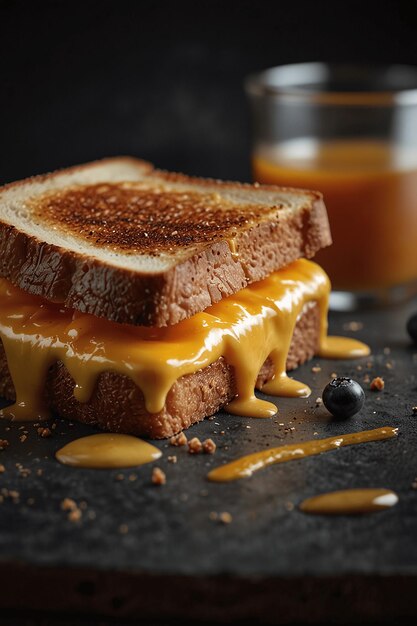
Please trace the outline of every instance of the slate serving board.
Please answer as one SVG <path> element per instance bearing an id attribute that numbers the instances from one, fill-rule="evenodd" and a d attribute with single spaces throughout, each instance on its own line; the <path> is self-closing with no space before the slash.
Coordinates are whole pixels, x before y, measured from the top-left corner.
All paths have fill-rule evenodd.
<path id="1" fill-rule="evenodd" d="M 0 475 L 0 487 L 19 492 L 18 503 L 6 495 L 0 507 L 0 608 L 17 616 L 22 611 L 64 614 L 68 616 L 105 616 L 117 619 L 244 621 L 272 623 L 363 623 L 376 620 L 412 623 L 417 616 L 417 491 L 412 485 L 417 476 L 417 417 L 411 413 L 417 402 L 417 347 L 412 347 L 405 331 L 405 321 L 416 303 L 384 312 L 331 316 L 331 333 L 357 337 L 371 344 L 374 357 L 352 362 L 315 360 L 300 368 L 295 375 L 314 389 L 310 399 L 279 400 L 279 413 L 274 419 L 258 420 L 221 414 L 194 427 L 186 434 L 203 438 L 212 437 L 218 446 L 215 456 L 192 456 L 163 442 L 156 442 L 165 455 L 156 463 L 167 472 L 167 484 L 160 488 L 150 485 L 151 465 L 132 470 L 89 470 L 65 468 L 54 460 L 55 451 L 71 439 L 94 432 L 91 428 L 58 420 L 52 438 L 41 439 L 32 425 L 0 423 L 0 437 L 10 440 L 10 446 L 0 454 L 0 462 L 7 470 Z M 399 426 L 398 439 L 355 446 L 270 468 L 249 479 L 227 484 L 210 484 L 205 479 L 208 469 L 259 448 L 383 426 Z M 306 516 L 296 508 L 303 498 L 322 492 L 353 487 L 383 487 L 395 489 L 401 502 L 391 510 L 361 517 L 338 517 Z M 315 408 L 315 401 L 333 371 L 362 381 L 365 374 L 383 376 L 387 385 L 383 392 L 366 391 L 366 405 L 358 416 L 343 422 L 333 420 L 323 407 Z M 68 497 L 85 507 L 79 523 L 70 522 L 60 505 Z M 212 519 L 212 514 L 226 511 L 232 515 L 232 522 L 226 525 Z M 343 329 L 351 320 L 363 322 L 363 329 L 355 332 Z M 167 456 L 177 454 L 177 464 L 168 463 Z M 27 439 L 21 443 L 22 430 L 28 430 Z M 320 371 L 312 372 L 313 365 L 319 365 Z"/>

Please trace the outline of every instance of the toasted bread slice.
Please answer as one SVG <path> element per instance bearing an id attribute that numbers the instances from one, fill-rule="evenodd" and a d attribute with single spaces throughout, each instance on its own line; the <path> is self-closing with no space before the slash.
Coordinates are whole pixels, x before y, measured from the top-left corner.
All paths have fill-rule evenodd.
<path id="1" fill-rule="evenodd" d="M 175 382 L 168 394 L 164 409 L 155 415 L 146 411 L 143 393 L 130 378 L 111 372 L 105 372 L 100 375 L 93 395 L 87 403 L 80 403 L 74 396 L 74 382 L 68 371 L 61 362 L 52 366 L 48 375 L 45 388 L 45 397 L 49 406 L 59 416 L 97 426 L 105 430 L 159 439 L 169 437 L 215 413 L 233 399 L 236 394 L 236 387 L 233 368 L 222 357 L 212 364 L 196 373 L 183 376 Z M 287 360 L 287 369 L 291 370 L 314 356 L 319 344 L 320 314 L 318 305 L 315 304 L 305 307 L 295 327 Z M 15 393 L 4 350 L 0 340 L 0 396 L 15 401 Z M 269 358 L 263 366 L 257 381 L 257 388 L 261 388 L 272 376 L 275 370 L 272 362 Z"/>
<path id="2" fill-rule="evenodd" d="M 318 249 L 331 243 L 328 220 L 321 193 L 270 186 L 241 184 L 195 178 L 155 170 L 150 163 L 126 157 L 108 159 L 7 185 L 0 190 L 0 274 L 28 292 L 61 303 L 65 306 L 119 322 L 151 326 L 174 324 L 185 319 L 301 257 L 312 257 Z"/>

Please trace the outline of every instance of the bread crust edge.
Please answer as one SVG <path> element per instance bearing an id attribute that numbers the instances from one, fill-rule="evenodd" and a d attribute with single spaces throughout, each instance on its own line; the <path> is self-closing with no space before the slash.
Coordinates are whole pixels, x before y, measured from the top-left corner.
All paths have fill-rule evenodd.
<path id="1" fill-rule="evenodd" d="M 192 256 L 165 272 L 155 274 L 141 273 L 110 265 L 95 258 L 46 243 L 0 220 L 0 275 L 27 292 L 62 304 L 66 307 L 121 323 L 159 327 L 178 323 L 239 290 L 302 257 L 311 258 L 320 249 L 332 243 L 327 215 L 323 200 L 314 199 L 312 206 L 287 217 L 282 217 L 273 222 L 263 222 L 237 234 L 235 242 L 239 254 L 233 254 L 227 241 L 219 241 L 208 245 Z"/>

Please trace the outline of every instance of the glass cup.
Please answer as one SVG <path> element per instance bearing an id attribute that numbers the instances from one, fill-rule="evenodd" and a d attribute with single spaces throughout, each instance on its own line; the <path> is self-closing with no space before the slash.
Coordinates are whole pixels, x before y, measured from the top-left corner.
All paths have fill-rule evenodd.
<path id="1" fill-rule="evenodd" d="M 258 182 L 320 190 L 323 194 L 329 217 L 334 245 L 319 252 L 316 258 L 330 276 L 334 291 L 331 301 L 332 308 L 353 310 L 362 305 L 386 304 L 407 299 L 417 293 L 417 67 L 397 65 L 382 67 L 332 65 L 321 63 L 304 63 L 273 68 L 247 78 L 246 85 L 253 118 L 253 178 Z"/>

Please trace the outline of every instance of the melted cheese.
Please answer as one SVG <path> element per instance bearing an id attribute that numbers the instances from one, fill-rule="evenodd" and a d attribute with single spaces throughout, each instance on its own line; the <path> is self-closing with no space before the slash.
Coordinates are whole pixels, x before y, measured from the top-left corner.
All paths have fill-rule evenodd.
<path id="1" fill-rule="evenodd" d="M 256 472 L 274 464 L 278 464 L 313 456 L 347 446 L 389 439 L 397 436 L 399 429 L 388 426 L 380 428 L 332 437 L 285 445 L 274 448 L 265 449 L 239 458 L 231 462 L 210 471 L 208 475 L 208 479 L 215 482 L 228 482 L 252 476 Z"/>
<path id="2" fill-rule="evenodd" d="M 129 435 L 100 433 L 83 437 L 70 442 L 56 452 L 56 458 L 60 463 L 74 467 L 93 468 L 126 468 L 139 466 L 153 461 L 161 457 L 162 453 L 159 449 L 145 441 Z"/>
<path id="3" fill-rule="evenodd" d="M 149 328 L 118 324 L 87 314 L 71 311 L 17 289 L 4 279 L 0 279 L 0 334 L 16 393 L 16 404 L 0 411 L 0 415 L 17 420 L 41 419 L 48 416 L 49 412 L 42 399 L 48 368 L 57 361 L 62 361 L 75 382 L 74 395 L 81 402 L 87 402 L 93 393 L 99 375 L 106 371 L 113 371 L 131 378 L 144 394 L 146 408 L 151 414 L 163 410 L 168 392 L 177 379 L 206 367 L 221 357 L 234 367 L 238 396 L 226 407 L 229 412 L 265 418 L 277 412 L 275 405 L 256 398 L 254 394 L 255 381 L 266 358 L 271 357 L 275 370 L 273 378 L 264 388 L 271 395 L 306 396 L 311 392 L 308 387 L 285 376 L 285 366 L 295 324 L 303 309 L 311 303 L 317 303 L 320 310 L 320 352 L 336 357 L 355 357 L 369 354 L 368 347 L 354 340 L 327 337 L 327 313 L 330 285 L 326 273 L 313 262 L 302 259 L 225 299 L 179 324 L 162 328 Z"/>
<path id="4" fill-rule="evenodd" d="M 381 511 L 396 505 L 399 499 L 396 493 L 391 490 L 382 488 L 366 488 L 364 489 L 349 489 L 326 493 L 306 499 L 299 506 L 300 510 L 305 513 L 317 515 L 356 515 Z"/>

